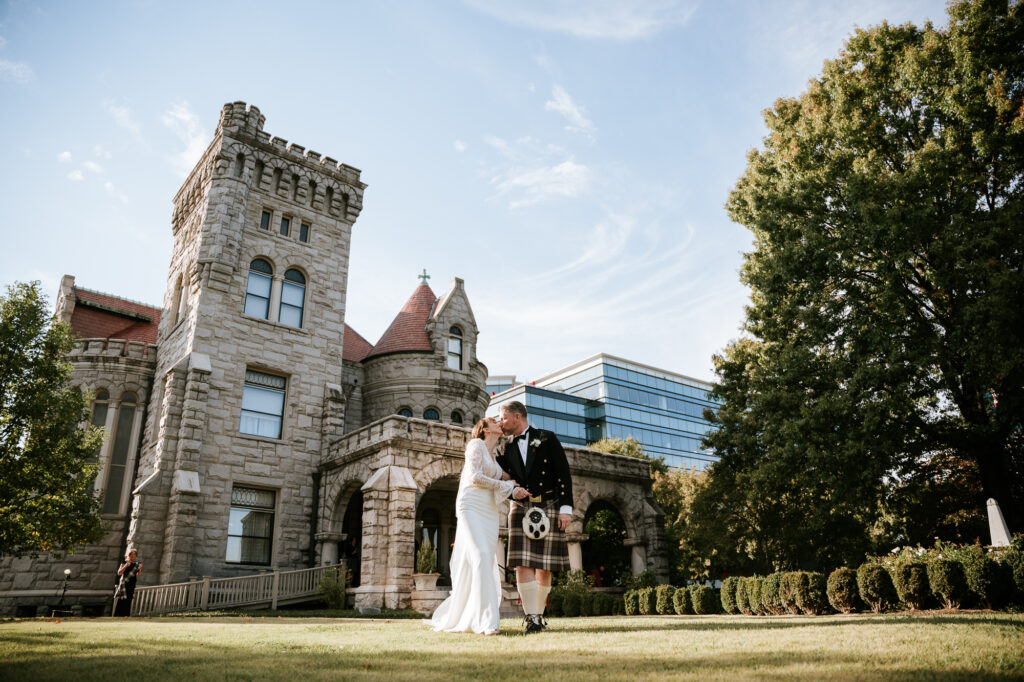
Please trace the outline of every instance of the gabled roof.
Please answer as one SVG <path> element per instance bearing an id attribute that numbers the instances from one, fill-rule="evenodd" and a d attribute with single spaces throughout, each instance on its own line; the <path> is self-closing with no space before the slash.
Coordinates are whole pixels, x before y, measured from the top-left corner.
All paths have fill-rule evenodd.
<path id="1" fill-rule="evenodd" d="M 425 327 L 437 300 L 435 295 L 428 285 L 422 283 L 416 289 L 372 350 L 364 359 L 397 352 L 429 352 L 433 350 Z"/>
<path id="2" fill-rule="evenodd" d="M 346 323 L 344 326 L 343 349 L 342 356 L 343 361 L 359 362 L 367 356 L 373 348 L 372 344 L 359 334 Z"/>
<path id="3" fill-rule="evenodd" d="M 75 303 L 70 322 L 72 329 L 79 338 L 102 338 L 144 342 L 148 344 L 156 344 L 161 311 L 159 308 L 107 294 L 79 287 L 73 287 Z"/>

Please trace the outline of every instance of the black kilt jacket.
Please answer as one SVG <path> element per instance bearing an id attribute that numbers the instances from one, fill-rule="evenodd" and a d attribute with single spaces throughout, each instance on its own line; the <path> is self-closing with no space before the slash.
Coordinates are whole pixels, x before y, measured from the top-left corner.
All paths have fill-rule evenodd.
<path id="1" fill-rule="evenodd" d="M 560 506 L 564 505 L 573 506 L 573 494 L 572 483 L 567 460 L 564 450 L 556 435 L 552 432 L 530 426 L 527 435 L 527 457 L 525 465 L 516 443 L 508 442 L 496 459 L 499 465 L 522 487 L 529 491 L 533 496 L 542 495 L 544 503 L 553 502 Z"/>

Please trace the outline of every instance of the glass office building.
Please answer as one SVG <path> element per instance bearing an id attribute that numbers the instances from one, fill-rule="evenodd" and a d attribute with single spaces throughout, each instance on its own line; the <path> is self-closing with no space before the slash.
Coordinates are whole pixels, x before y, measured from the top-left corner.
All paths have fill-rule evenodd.
<path id="1" fill-rule="evenodd" d="M 555 432 L 565 444 L 582 445 L 604 438 L 633 438 L 643 444 L 646 452 L 664 457 L 670 467 L 702 470 L 717 459 L 712 452 L 701 447 L 701 439 L 713 427 L 703 416 L 704 409 L 718 407 L 709 397 L 712 386 L 706 382 L 605 354 L 600 354 L 525 384 L 516 384 L 513 377 L 501 377 L 501 382 L 489 382 L 489 386 L 505 388 L 493 393 L 487 415 L 497 415 L 503 403 L 518 399 L 527 406 L 531 424 Z"/>

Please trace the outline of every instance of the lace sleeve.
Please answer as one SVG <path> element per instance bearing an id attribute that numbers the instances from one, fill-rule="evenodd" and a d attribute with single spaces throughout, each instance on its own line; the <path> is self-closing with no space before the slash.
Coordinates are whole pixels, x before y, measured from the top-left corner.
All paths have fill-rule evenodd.
<path id="1" fill-rule="evenodd" d="M 481 440 L 467 448 L 466 462 L 465 466 L 469 468 L 469 483 L 474 486 L 494 491 L 496 500 L 502 500 L 510 495 L 514 487 L 512 480 L 503 481 L 493 476 L 489 471 L 499 467 L 495 464 L 492 468 L 490 465 L 490 456 Z"/>

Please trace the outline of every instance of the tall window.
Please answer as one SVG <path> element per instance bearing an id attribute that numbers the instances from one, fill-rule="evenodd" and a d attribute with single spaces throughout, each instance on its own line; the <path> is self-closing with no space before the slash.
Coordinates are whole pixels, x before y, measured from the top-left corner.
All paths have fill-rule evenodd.
<path id="1" fill-rule="evenodd" d="M 236 486 L 232 486 L 226 561 L 232 563 L 259 564 L 271 564 L 272 542 L 274 522 L 275 491 Z"/>
<path id="2" fill-rule="evenodd" d="M 297 269 L 290 269 L 285 272 L 281 292 L 281 302 L 279 312 L 279 322 L 297 328 L 301 328 L 303 319 L 304 299 L 306 279 Z"/>
<path id="3" fill-rule="evenodd" d="M 269 230 L 270 223 L 271 219 L 271 212 L 268 210 L 263 210 L 261 214 L 260 223 L 260 229 Z"/>
<path id="4" fill-rule="evenodd" d="M 280 234 L 284 236 L 288 236 L 290 231 L 290 217 L 282 217 L 280 225 Z"/>
<path id="5" fill-rule="evenodd" d="M 462 370 L 462 361 L 463 347 L 462 330 L 456 326 L 452 326 L 449 331 L 450 335 L 447 348 L 447 367 L 451 369 Z"/>
<path id="6" fill-rule="evenodd" d="M 246 292 L 245 313 L 252 316 L 267 319 L 269 315 L 269 307 L 271 292 L 273 269 L 267 261 L 262 259 L 256 259 L 251 262 Z"/>
<path id="7" fill-rule="evenodd" d="M 137 400 L 133 394 L 125 394 L 121 399 L 114 431 L 114 439 L 108 469 L 103 514 L 117 514 L 120 510 L 128 461 Z"/>
<path id="8" fill-rule="evenodd" d="M 432 408 L 427 408 L 424 412 L 423 418 L 427 420 L 433 420 L 437 421 L 440 420 L 440 414 L 436 409 Z"/>
<path id="9" fill-rule="evenodd" d="M 93 405 L 92 425 L 101 428 L 105 426 L 107 417 L 109 404 L 109 395 L 107 391 L 103 389 L 97 389 Z M 92 455 L 90 458 L 90 462 L 94 463 L 98 461 L 103 445 L 101 444 Z"/>
<path id="10" fill-rule="evenodd" d="M 306 223 L 300 223 L 299 242 L 308 242 L 309 236 L 310 225 Z"/>
<path id="11" fill-rule="evenodd" d="M 240 425 L 240 433 L 280 439 L 282 423 L 286 381 L 284 377 L 267 374 L 247 369 L 243 394 Z"/>

